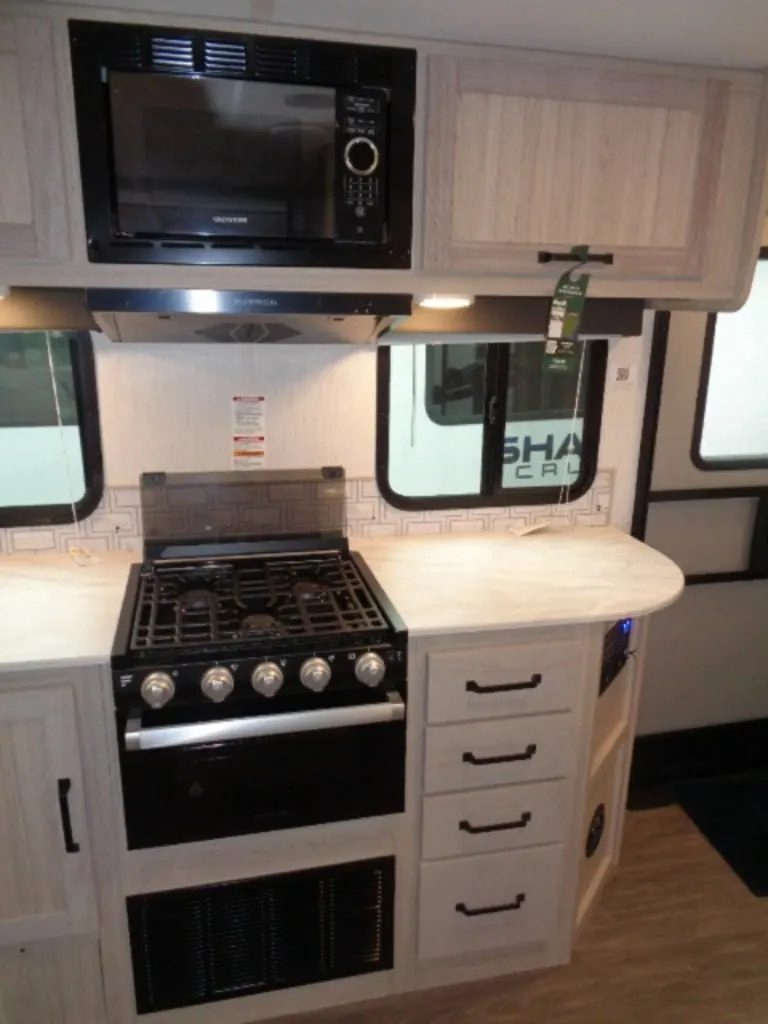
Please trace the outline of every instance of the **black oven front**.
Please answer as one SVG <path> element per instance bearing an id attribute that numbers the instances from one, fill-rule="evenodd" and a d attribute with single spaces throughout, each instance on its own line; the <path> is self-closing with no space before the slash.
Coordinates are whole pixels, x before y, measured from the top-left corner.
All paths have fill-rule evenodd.
<path id="1" fill-rule="evenodd" d="M 398 813 L 404 811 L 406 709 L 404 689 L 384 691 L 328 693 L 319 698 L 276 697 L 255 713 L 253 700 L 246 699 L 208 707 L 202 721 L 199 706 L 116 712 L 128 848 L 139 849 Z"/>
<path id="2" fill-rule="evenodd" d="M 69 25 L 89 258 L 93 262 L 410 267 L 415 56 L 412 50 L 142 26 L 72 21 Z"/>

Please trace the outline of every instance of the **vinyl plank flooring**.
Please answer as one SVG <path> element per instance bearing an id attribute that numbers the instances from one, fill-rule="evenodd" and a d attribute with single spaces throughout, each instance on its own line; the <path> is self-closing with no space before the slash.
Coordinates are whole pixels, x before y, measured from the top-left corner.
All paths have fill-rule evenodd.
<path id="1" fill-rule="evenodd" d="M 617 1024 L 766 1024 L 768 1017 L 768 900 L 753 898 L 677 806 L 628 814 L 622 863 L 580 938 L 570 965 L 549 971 L 412 994 L 373 1003 L 293 1018 L 296 1024 Z"/>

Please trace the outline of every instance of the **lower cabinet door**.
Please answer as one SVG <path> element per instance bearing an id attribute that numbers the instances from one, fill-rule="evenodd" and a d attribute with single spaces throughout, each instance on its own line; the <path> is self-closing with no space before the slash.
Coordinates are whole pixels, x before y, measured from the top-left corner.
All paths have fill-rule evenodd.
<path id="1" fill-rule="evenodd" d="M 596 902 L 610 876 L 611 870 L 617 860 L 624 814 L 622 802 L 627 759 L 631 754 L 628 744 L 620 744 L 605 760 L 589 783 L 581 840 L 579 880 L 576 925 L 580 926 L 589 911 Z"/>
<path id="2" fill-rule="evenodd" d="M 0 946 L 0 1021 L 4 1024 L 103 1024 L 107 1019 L 101 979 L 98 941 L 95 936 L 79 936 L 12 946 Z"/>
<path id="3" fill-rule="evenodd" d="M 419 957 L 423 959 L 457 956 L 498 948 L 522 946 L 546 941 L 554 937 L 562 889 L 563 845 L 550 846 L 422 864 L 421 871 L 419 918 Z"/>

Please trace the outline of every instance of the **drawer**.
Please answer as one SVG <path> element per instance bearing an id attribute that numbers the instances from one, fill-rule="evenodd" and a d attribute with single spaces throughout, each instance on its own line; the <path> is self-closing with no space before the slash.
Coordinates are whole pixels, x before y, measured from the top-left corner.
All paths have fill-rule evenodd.
<path id="1" fill-rule="evenodd" d="M 423 959 L 456 956 L 500 947 L 521 946 L 546 941 L 554 937 L 562 886 L 563 846 L 558 845 L 425 864 L 421 866 L 419 906 L 419 956 Z"/>
<path id="2" fill-rule="evenodd" d="M 429 860 L 560 842 L 564 840 L 572 798 L 572 787 L 567 781 L 559 781 L 500 787 L 484 790 L 425 797 L 423 808 L 422 859 Z"/>
<path id="3" fill-rule="evenodd" d="M 571 714 L 557 714 L 486 722 L 431 727 L 427 729 L 424 789 L 426 793 L 448 792 L 489 786 L 566 777 L 572 772 L 575 750 L 575 722 Z"/>
<path id="4" fill-rule="evenodd" d="M 575 705 L 581 677 L 582 644 L 576 640 L 547 643 L 529 643 L 434 653 L 428 657 L 428 719 L 430 723 L 454 722 L 535 713 L 571 710 Z"/>

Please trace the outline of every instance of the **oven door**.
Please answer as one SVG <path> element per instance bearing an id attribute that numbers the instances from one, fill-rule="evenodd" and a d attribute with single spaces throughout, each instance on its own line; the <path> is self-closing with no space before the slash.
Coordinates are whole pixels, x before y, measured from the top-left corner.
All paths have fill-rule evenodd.
<path id="1" fill-rule="evenodd" d="M 147 712 L 142 716 L 117 715 L 127 839 L 131 850 L 397 813 L 404 811 L 405 751 L 405 703 L 397 692 L 384 694 L 344 694 L 324 699 L 323 705 L 308 709 L 304 700 L 287 702 L 265 714 L 253 715 L 253 701 L 211 708 L 206 721 L 190 720 L 193 710 Z"/>

